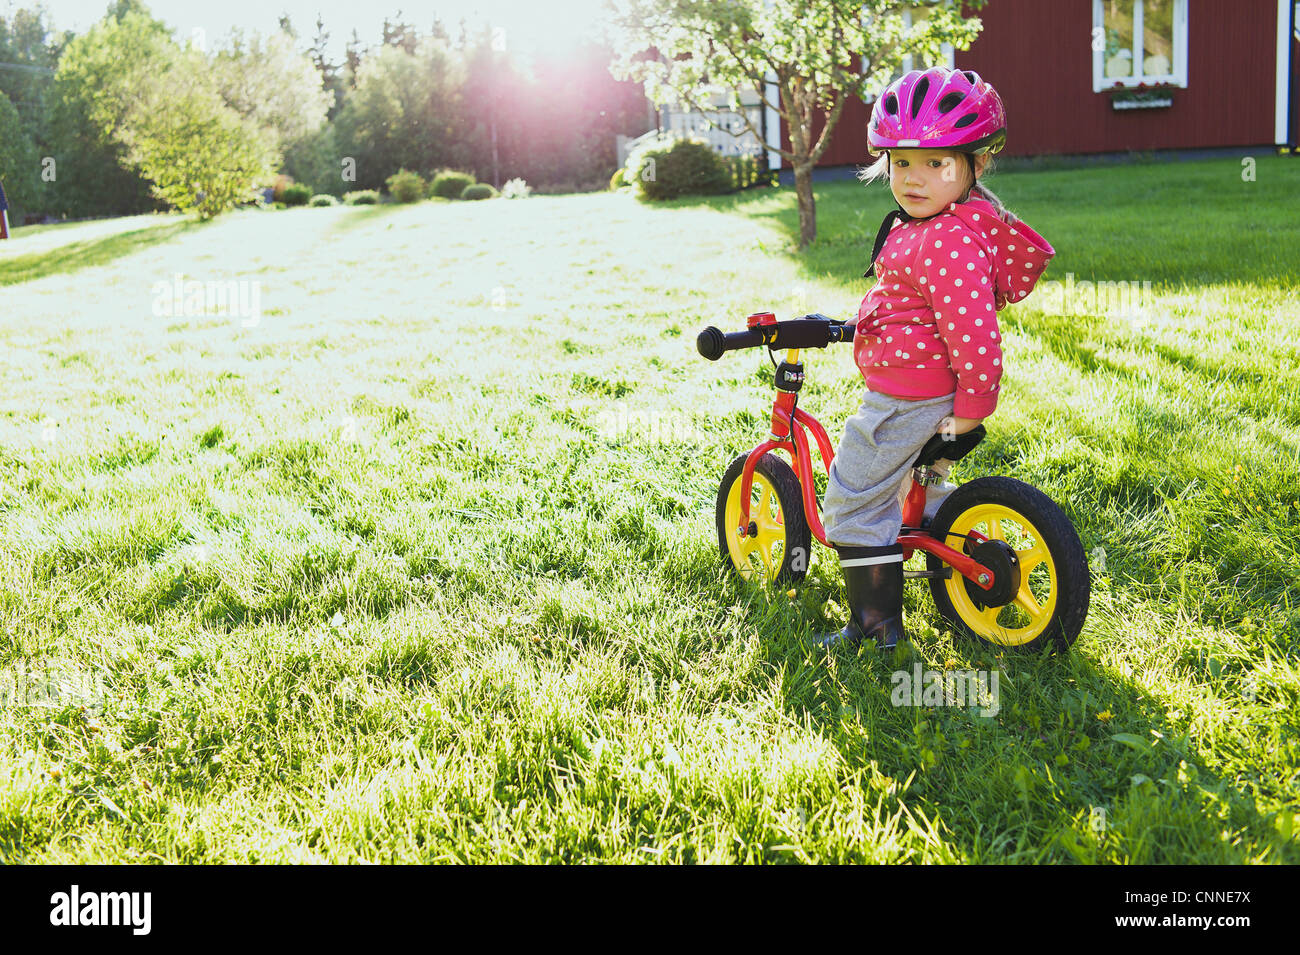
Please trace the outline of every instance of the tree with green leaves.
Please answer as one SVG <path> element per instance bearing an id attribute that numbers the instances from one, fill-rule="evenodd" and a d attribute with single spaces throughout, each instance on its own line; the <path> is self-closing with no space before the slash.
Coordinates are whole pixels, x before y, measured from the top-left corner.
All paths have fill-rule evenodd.
<path id="1" fill-rule="evenodd" d="M 224 93 L 247 110 L 247 117 L 226 103 L 221 82 L 238 62 L 213 61 L 196 49 L 180 49 L 165 26 L 132 1 L 124 0 L 109 15 L 67 45 L 55 79 L 63 110 L 62 126 L 73 144 L 81 135 L 90 147 L 91 164 L 72 151 L 59 161 L 71 160 L 59 170 L 59 187 L 97 185 L 105 157 L 149 180 L 152 196 L 172 206 L 208 218 L 251 196 L 255 183 L 269 177 L 284 136 L 324 117 L 323 103 L 314 117 L 293 115 L 299 104 L 291 95 L 288 102 L 261 89 L 225 84 Z M 315 72 L 303 56 L 288 71 L 303 73 L 317 86 Z"/>
<path id="2" fill-rule="evenodd" d="M 415 28 L 401 19 L 402 11 L 398 10 L 395 20 L 391 21 L 386 17 L 383 22 L 382 29 L 382 44 L 400 48 L 413 56 L 419 43 L 419 34 Z"/>
<path id="3" fill-rule="evenodd" d="M 617 78 L 642 81 L 647 96 L 658 105 L 683 104 L 694 110 L 713 111 L 710 95 L 723 92 L 744 123 L 744 129 L 792 165 L 798 203 L 801 249 L 816 238 L 816 214 L 811 171 L 828 146 L 847 97 L 866 99 L 878 92 L 909 52 L 937 61 L 944 44 L 967 50 L 982 28 L 979 19 L 963 17 L 963 6 L 979 10 L 986 0 L 960 2 L 915 0 L 612 0 L 617 56 L 610 69 Z M 756 92 L 764 105 L 776 109 L 789 131 L 789 148 L 770 145 L 740 104 L 741 93 Z M 903 15 L 907 8 L 914 10 L 914 24 L 909 28 Z M 813 132 L 819 118 L 822 122 L 820 134 Z"/>
<path id="4" fill-rule="evenodd" d="M 322 86 L 331 96 L 327 118 L 332 120 L 342 104 L 344 92 L 344 82 L 339 65 L 329 60 L 328 45 L 330 34 L 326 29 L 322 17 L 318 15 L 316 23 L 316 33 L 308 52 L 311 60 L 320 76 Z"/>
<path id="5" fill-rule="evenodd" d="M 344 79 L 349 91 L 355 89 L 357 77 L 363 57 L 364 49 L 355 27 L 345 47 L 345 60 L 343 70 Z"/>
<path id="6" fill-rule="evenodd" d="M 335 124 L 341 153 L 356 159 L 357 188 L 382 188 L 387 177 L 402 167 L 428 174 L 457 159 L 458 131 L 461 127 L 461 93 L 464 83 L 464 64 L 443 42 L 427 37 L 420 41 L 413 55 L 402 46 L 383 44 L 361 62 L 355 90 L 349 95 Z"/>
<path id="7" fill-rule="evenodd" d="M 40 171 L 40 157 L 35 144 L 28 134 L 18 111 L 4 93 L 0 91 L 0 179 L 12 204 L 11 215 L 16 221 L 21 211 L 30 211 L 40 207 L 41 186 Z"/>
<path id="8" fill-rule="evenodd" d="M 282 153 L 289 145 L 317 131 L 326 120 L 332 96 L 322 88 L 322 78 L 308 56 L 298 52 L 292 36 L 282 30 L 264 39 L 258 33 L 245 38 L 241 30 L 234 29 L 224 47 L 215 51 L 211 59 L 211 77 L 226 104 L 261 132 L 272 149 Z"/>
<path id="9" fill-rule="evenodd" d="M 142 85 L 140 107 L 131 112 L 120 133 L 130 159 L 152 183 L 155 196 L 183 212 L 194 212 L 206 220 L 252 197 L 257 183 L 268 178 L 278 157 L 272 140 L 253 117 L 242 117 L 225 103 L 210 74 L 211 62 L 193 48 L 174 57 L 166 69 Z"/>
<path id="10" fill-rule="evenodd" d="M 340 197 L 354 186 L 343 178 L 342 156 L 338 147 L 334 124 L 326 123 L 317 130 L 290 144 L 284 153 L 283 170 L 296 181 L 309 185 L 314 193 L 326 193 Z"/>
<path id="11" fill-rule="evenodd" d="M 66 215 L 131 214 L 156 208 L 149 184 L 129 161 L 120 133 L 136 100 L 135 90 L 157 63 L 164 62 L 176 49 L 166 25 L 150 16 L 137 2 L 119 2 L 103 19 L 65 45 L 51 89 L 51 150 L 56 163 L 55 180 L 46 191 L 51 211 Z"/>
<path id="12" fill-rule="evenodd" d="M 70 33 L 56 34 L 45 21 L 46 11 L 39 6 L 32 9 L 19 8 L 8 16 L 0 15 L 0 93 L 5 94 L 21 116 L 27 133 L 38 146 L 44 146 L 47 140 L 48 96 L 62 47 L 73 37 Z"/>

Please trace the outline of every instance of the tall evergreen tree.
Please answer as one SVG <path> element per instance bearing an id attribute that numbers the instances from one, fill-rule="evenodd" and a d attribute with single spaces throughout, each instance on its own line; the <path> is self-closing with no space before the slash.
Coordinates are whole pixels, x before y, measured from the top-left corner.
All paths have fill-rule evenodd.
<path id="1" fill-rule="evenodd" d="M 331 35 L 325 28 L 322 17 L 318 16 L 316 23 L 316 32 L 309 50 L 309 55 L 321 78 L 322 87 L 331 95 L 328 116 L 331 120 L 341 107 L 344 93 L 344 82 L 339 66 L 330 60 L 328 54 L 328 42 Z"/>

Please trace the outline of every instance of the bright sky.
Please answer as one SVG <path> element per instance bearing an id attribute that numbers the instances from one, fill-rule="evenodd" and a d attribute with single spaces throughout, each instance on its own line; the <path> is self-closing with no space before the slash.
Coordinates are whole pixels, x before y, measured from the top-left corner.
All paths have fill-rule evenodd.
<path id="1" fill-rule="evenodd" d="M 144 0 L 154 15 L 168 24 L 179 39 L 189 38 L 195 30 L 203 30 L 208 44 L 217 44 L 233 26 L 266 34 L 278 29 L 278 16 L 287 12 L 305 44 L 314 36 L 318 12 L 330 34 L 331 57 L 339 62 L 354 27 L 364 46 L 379 44 L 384 18 L 401 19 L 425 34 L 436 16 L 446 24 L 451 35 L 456 37 L 461 17 L 471 31 L 479 23 L 502 28 L 506 48 L 528 53 L 567 47 L 602 20 L 602 0 L 386 0 Z M 110 0 L 0 0 L 0 11 L 28 7 L 43 2 L 55 27 L 83 32 L 104 15 Z"/>

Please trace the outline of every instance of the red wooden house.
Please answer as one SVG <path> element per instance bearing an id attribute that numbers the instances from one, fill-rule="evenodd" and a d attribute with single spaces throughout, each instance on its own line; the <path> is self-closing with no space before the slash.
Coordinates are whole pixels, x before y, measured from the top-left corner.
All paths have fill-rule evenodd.
<path id="1" fill-rule="evenodd" d="M 1078 154 L 1173 149 L 1295 146 L 1300 117 L 1300 42 L 1293 0 L 992 0 L 979 12 L 984 29 L 969 51 L 949 52 L 940 65 L 974 70 L 997 87 L 1008 111 L 1008 144 L 1000 155 Z M 871 103 L 848 101 L 818 166 L 864 165 L 871 161 L 865 142 Z M 765 120 L 769 143 L 777 134 L 779 115 L 769 108 Z M 783 145 L 789 149 L 789 135 L 782 120 L 778 129 Z M 908 60 L 903 69 L 924 67 Z"/>

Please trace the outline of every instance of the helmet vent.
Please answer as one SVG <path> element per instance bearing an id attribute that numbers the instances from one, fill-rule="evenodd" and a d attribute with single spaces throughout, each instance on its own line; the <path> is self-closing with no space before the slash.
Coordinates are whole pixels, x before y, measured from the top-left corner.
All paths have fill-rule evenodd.
<path id="1" fill-rule="evenodd" d="M 886 96 L 884 105 L 886 111 L 892 115 L 897 115 L 898 111 L 898 106 L 897 99 L 894 93 L 891 92 Z"/>
<path id="2" fill-rule="evenodd" d="M 915 119 L 919 113 L 924 99 L 928 91 L 930 84 L 930 78 L 927 76 L 921 79 L 917 84 L 914 91 L 912 99 L 912 118 Z"/>
<path id="3" fill-rule="evenodd" d="M 978 119 L 977 114 L 973 113 L 968 113 L 960 118 L 954 125 L 957 128 L 963 128 L 972 124 Z"/>
<path id="4" fill-rule="evenodd" d="M 973 71 L 964 71 L 964 75 L 970 82 L 973 86 L 975 84 L 977 79 L 976 75 Z"/>
<path id="5" fill-rule="evenodd" d="M 964 97 L 962 93 L 953 91 L 949 93 L 940 100 L 938 104 L 938 111 L 942 114 L 946 114 L 960 104 Z"/>

